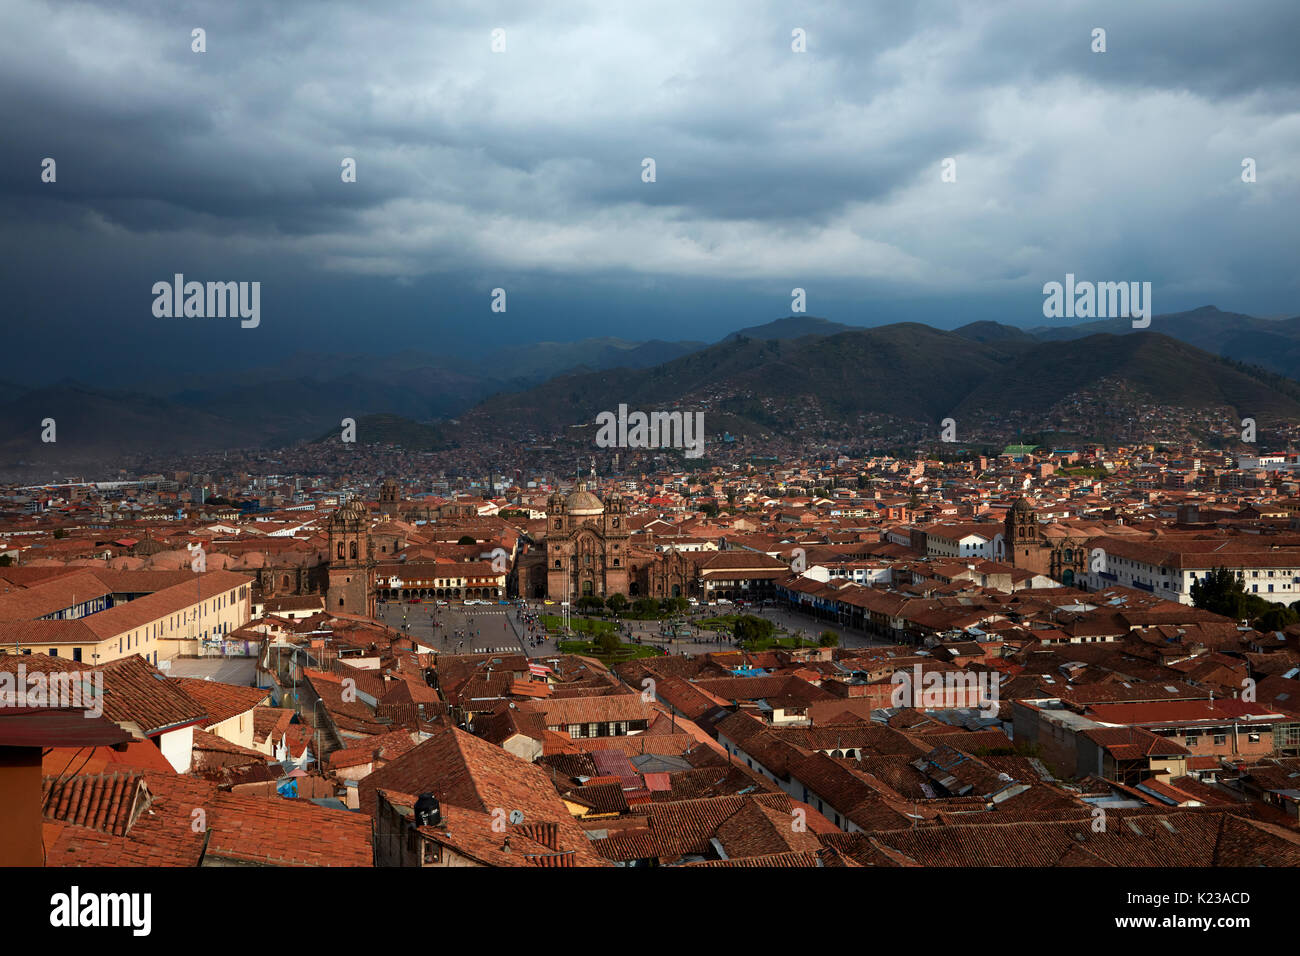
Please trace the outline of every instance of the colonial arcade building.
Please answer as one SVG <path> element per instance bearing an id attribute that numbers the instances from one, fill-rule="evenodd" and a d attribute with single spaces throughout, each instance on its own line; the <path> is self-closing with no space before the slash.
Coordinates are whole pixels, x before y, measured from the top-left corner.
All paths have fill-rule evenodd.
<path id="1" fill-rule="evenodd" d="M 506 572 L 495 570 L 491 561 L 472 562 L 397 562 L 379 565 L 376 569 L 375 587 L 378 598 L 382 600 L 439 599 L 455 600 L 472 599 L 498 599 L 506 596 Z"/>

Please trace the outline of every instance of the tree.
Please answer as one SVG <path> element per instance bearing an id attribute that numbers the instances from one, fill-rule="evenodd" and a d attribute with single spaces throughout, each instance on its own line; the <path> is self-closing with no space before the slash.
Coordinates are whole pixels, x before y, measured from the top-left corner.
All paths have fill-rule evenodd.
<path id="1" fill-rule="evenodd" d="M 1194 606 L 1235 619 L 1241 618 L 1247 595 L 1245 591 L 1244 581 L 1233 572 L 1225 567 L 1212 568 L 1202 579 L 1193 582 L 1191 588 L 1191 596 Z"/>
<path id="2" fill-rule="evenodd" d="M 67 531 L 62 528 L 56 528 L 53 533 L 53 537 L 56 539 L 62 539 L 67 537 Z"/>
<path id="3" fill-rule="evenodd" d="M 716 518 L 719 513 L 719 508 L 715 503 L 709 502 L 701 505 L 700 510 L 707 518 Z"/>
<path id="4" fill-rule="evenodd" d="M 477 543 L 477 541 L 473 536 L 467 535 L 462 535 L 456 544 L 461 545 L 473 545 Z"/>
<path id="5" fill-rule="evenodd" d="M 1264 610 L 1253 620 L 1253 626 L 1258 630 L 1265 632 L 1282 630 L 1300 620 L 1300 612 L 1291 607 L 1271 602 L 1265 602 L 1270 606 Z"/>
<path id="6" fill-rule="evenodd" d="M 733 632 L 738 642 L 761 641 L 770 639 L 775 631 L 775 625 L 771 621 L 752 615 L 743 615 L 737 618 L 733 626 Z"/>
<path id="7" fill-rule="evenodd" d="M 838 647 L 839 639 L 837 633 L 827 630 L 822 632 L 819 638 L 819 646 L 824 647 Z"/>
<path id="8" fill-rule="evenodd" d="M 586 612 L 591 611 L 601 611 L 605 606 L 605 602 L 601 597 L 593 595 L 588 595 L 579 598 L 576 603 L 578 610 Z"/>
<path id="9" fill-rule="evenodd" d="M 612 654 L 621 647 L 621 642 L 617 634 L 610 631 L 604 631 L 596 636 L 595 643 L 601 652 L 607 654 Z"/>
<path id="10" fill-rule="evenodd" d="M 623 614 L 626 610 L 628 605 L 628 601 L 626 597 L 620 593 L 616 593 L 607 597 L 605 603 L 616 614 Z"/>
<path id="11" fill-rule="evenodd" d="M 633 611 L 635 615 L 640 618 L 648 618 L 657 617 L 659 613 L 659 603 L 656 599 L 645 597 L 647 598 L 639 598 L 633 605 Z"/>
<path id="12" fill-rule="evenodd" d="M 1227 568 L 1219 567 L 1208 572 L 1202 580 L 1192 582 L 1191 595 L 1195 606 L 1237 620 L 1249 620 L 1257 630 L 1266 631 L 1281 630 L 1300 620 L 1300 611 L 1282 604 L 1272 602 L 1255 594 L 1246 592 L 1244 580 Z"/>

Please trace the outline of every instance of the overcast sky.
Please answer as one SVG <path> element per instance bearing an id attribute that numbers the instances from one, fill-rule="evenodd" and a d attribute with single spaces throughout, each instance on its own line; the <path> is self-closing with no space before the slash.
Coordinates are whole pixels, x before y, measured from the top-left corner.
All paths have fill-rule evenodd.
<path id="1" fill-rule="evenodd" d="M 28 382 L 68 376 L 101 382 L 189 367 L 215 375 L 299 349 L 385 353 L 409 347 L 438 351 L 595 336 L 708 340 L 791 313 L 790 289 L 806 288 L 808 313 L 852 324 L 915 320 L 950 328 L 978 318 L 1042 326 L 1043 283 L 1065 278 L 1151 281 L 1156 314 L 1207 305 L 1266 316 L 1298 314 L 1300 102 L 1300 3 L 1194 0 L 768 3 L 749 0 L 559 3 L 168 2 L 54 3 L 6 0 L 0 6 L 0 279 L 9 361 L 0 379 Z M 188 279 L 262 282 L 260 326 L 241 330 L 237 319 L 156 319 L 151 286 L 180 272 Z M 507 289 L 507 313 L 489 311 L 494 287 Z M 1257 183 L 1242 183 L 1242 158 L 1257 160 Z M 57 182 L 40 182 L 43 158 L 56 159 Z M 343 158 L 356 159 L 357 182 L 341 182 Z M 192 29 L 206 30 L 206 53 L 192 52 Z M 1095 27 L 1106 29 L 1106 53 L 1091 52 Z M 946 157 L 956 159 L 956 183 L 940 180 Z M 642 182 L 643 158 L 655 159 L 656 182 Z M 806 53 L 792 51 L 793 30 L 806 31 Z M 493 52 L 493 29 L 504 30 L 505 52 Z"/>

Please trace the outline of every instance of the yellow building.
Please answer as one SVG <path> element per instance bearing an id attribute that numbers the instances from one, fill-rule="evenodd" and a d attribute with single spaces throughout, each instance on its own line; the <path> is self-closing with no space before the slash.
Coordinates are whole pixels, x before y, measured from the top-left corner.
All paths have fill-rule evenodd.
<path id="1" fill-rule="evenodd" d="M 197 655 L 251 620 L 251 576 L 220 570 L 208 572 L 128 572 L 88 569 L 73 571 L 46 582 L 0 595 L 0 655 L 41 653 L 97 665 L 135 654 L 155 664 L 180 655 Z"/>

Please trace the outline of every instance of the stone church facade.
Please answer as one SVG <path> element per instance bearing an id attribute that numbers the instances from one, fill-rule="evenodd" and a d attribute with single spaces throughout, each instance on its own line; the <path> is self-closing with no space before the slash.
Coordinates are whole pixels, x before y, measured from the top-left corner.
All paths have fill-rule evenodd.
<path id="1" fill-rule="evenodd" d="M 1019 498 L 1009 509 L 1004 520 L 1004 545 L 1007 555 L 1007 561 L 1016 567 L 1046 575 L 1068 587 L 1084 588 L 1088 569 L 1088 537 L 1071 535 L 1067 532 L 1049 534 L 1039 522 L 1037 513 L 1024 498 Z M 1053 527 L 1054 532 L 1064 531 Z"/>
<path id="2" fill-rule="evenodd" d="M 545 594 L 552 599 L 575 600 L 584 596 L 608 597 L 616 593 L 627 596 L 629 592 L 629 531 L 627 526 L 625 502 L 619 497 L 612 498 L 607 507 L 599 498 L 588 490 L 585 482 L 579 482 L 575 491 L 567 497 L 558 491 L 548 498 L 546 525 L 547 531 L 541 549 L 544 554 Z"/>

